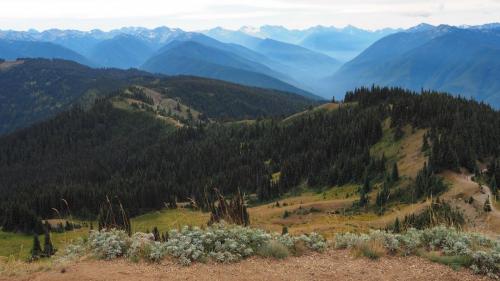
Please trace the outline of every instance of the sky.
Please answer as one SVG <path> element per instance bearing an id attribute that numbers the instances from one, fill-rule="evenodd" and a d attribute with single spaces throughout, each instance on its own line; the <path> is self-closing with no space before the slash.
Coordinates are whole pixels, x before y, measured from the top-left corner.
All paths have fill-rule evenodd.
<path id="1" fill-rule="evenodd" d="M 473 25 L 500 21 L 500 0 L 341 0 L 248 0 L 244 1 L 226 0 L 98 0 L 0 0 L 0 29 L 26 30 L 31 28 L 42 30 L 52 28 L 89 30 L 97 28 L 105 30 L 127 26 L 141 26 L 150 28 L 160 26 L 176 27 L 191 31 L 207 29 L 218 26 L 230 29 L 237 29 L 243 26 L 281 25 L 291 28 L 303 28 L 319 25 L 343 27 L 349 25 L 373 30 L 388 27 L 398 27 L 407 28 L 423 22 L 432 24 Z"/>

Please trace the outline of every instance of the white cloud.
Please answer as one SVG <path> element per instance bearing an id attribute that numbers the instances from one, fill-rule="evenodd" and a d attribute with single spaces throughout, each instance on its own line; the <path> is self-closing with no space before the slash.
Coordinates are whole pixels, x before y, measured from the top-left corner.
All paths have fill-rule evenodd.
<path id="1" fill-rule="evenodd" d="M 193 30 L 219 26 L 234 28 L 245 25 L 259 26 L 265 24 L 277 24 L 297 28 L 320 24 L 342 26 L 350 24 L 372 29 L 386 27 L 408 27 L 424 21 L 435 24 L 478 24 L 500 20 L 500 0 L 349 0 L 255 0 L 251 1 L 217 0 L 181 0 L 171 1 L 149 0 L 43 0 L 2 0 L 0 11 L 0 29 L 26 29 L 31 28 L 44 29 L 53 27 L 64 28 L 90 29 L 95 28 L 109 29 L 124 26 L 146 26 L 151 27 L 165 25 Z"/>

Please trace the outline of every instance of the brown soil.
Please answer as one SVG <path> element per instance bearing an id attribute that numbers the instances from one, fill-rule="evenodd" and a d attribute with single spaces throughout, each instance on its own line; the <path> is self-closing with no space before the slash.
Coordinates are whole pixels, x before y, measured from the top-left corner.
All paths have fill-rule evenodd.
<path id="1" fill-rule="evenodd" d="M 291 257 L 285 260 L 277 260 L 258 258 L 251 258 L 235 264 L 205 264 L 199 263 L 186 267 L 181 266 L 172 261 L 166 261 L 161 264 L 140 263 L 136 264 L 124 260 L 114 261 L 84 261 L 65 267 L 63 274 L 60 268 L 21 277 L 5 278 L 0 280 L 48 280 L 52 281 L 67 280 L 115 280 L 119 281 L 136 280 L 410 280 L 414 281 L 423 280 L 427 281 L 432 280 L 446 281 L 451 280 L 490 280 L 486 277 L 474 275 L 468 270 L 455 271 L 449 267 L 431 262 L 419 257 L 385 257 L 375 261 L 364 258 L 354 258 L 349 251 L 330 250 L 322 254 L 315 253 L 299 257 Z"/>

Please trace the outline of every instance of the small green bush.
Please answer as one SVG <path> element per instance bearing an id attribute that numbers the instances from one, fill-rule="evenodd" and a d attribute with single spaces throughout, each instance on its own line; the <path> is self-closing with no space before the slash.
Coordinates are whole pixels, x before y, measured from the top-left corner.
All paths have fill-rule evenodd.
<path id="1" fill-rule="evenodd" d="M 355 249 L 357 256 L 363 256 L 373 260 L 376 260 L 385 255 L 385 250 L 382 244 L 378 241 L 374 240 L 370 240 L 360 244 L 361 245 L 357 245 Z"/>
<path id="2" fill-rule="evenodd" d="M 275 240 L 271 240 L 258 249 L 258 254 L 264 257 L 270 257 L 278 259 L 283 259 L 289 256 L 290 253 L 287 247 L 281 243 Z"/>

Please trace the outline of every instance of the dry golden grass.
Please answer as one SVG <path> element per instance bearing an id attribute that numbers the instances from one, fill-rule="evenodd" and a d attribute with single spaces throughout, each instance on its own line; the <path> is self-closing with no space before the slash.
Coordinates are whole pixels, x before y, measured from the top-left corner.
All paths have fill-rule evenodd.
<path id="1" fill-rule="evenodd" d="M 422 129 L 414 130 L 410 125 L 403 127 L 404 134 L 403 139 L 396 141 L 394 139 L 394 130 L 390 128 L 390 118 L 383 121 L 383 135 L 381 140 L 371 148 L 371 154 L 380 157 L 383 155 L 390 161 L 397 161 L 400 175 L 406 176 L 414 178 L 418 172 L 423 166 L 427 158 L 421 151 L 423 136 L 427 130 Z"/>
<path id="2" fill-rule="evenodd" d="M 352 251 L 353 251 L 354 256 L 359 257 L 366 257 L 370 259 L 375 260 L 380 258 L 386 255 L 386 251 L 382 241 L 374 240 L 369 240 L 355 246 Z"/>
<path id="3" fill-rule="evenodd" d="M 423 141 L 423 137 L 427 130 L 422 129 L 416 130 L 414 133 L 409 126 L 404 129 L 405 133 L 405 137 L 401 140 L 400 146 L 398 164 L 400 175 L 409 176 L 407 177 L 415 178 L 419 170 L 421 170 L 427 160 L 427 158 L 421 150 L 422 145 Z"/>
<path id="4" fill-rule="evenodd" d="M 22 64 L 25 62 L 22 60 L 18 60 L 14 61 L 7 61 L 0 63 L 0 71 L 6 71 L 11 68 L 18 65 Z"/>
<path id="5" fill-rule="evenodd" d="M 24 261 L 10 257 L 8 258 L 4 257 L 0 257 L 0 276 L 9 277 L 21 276 L 24 275 L 42 271 L 47 271 L 53 268 L 53 261 L 50 259 L 43 259 L 36 262 L 28 263 Z"/>
<path id="6" fill-rule="evenodd" d="M 328 238 L 333 238 L 336 233 L 345 232 L 366 232 L 370 229 L 379 228 L 383 228 L 394 221 L 397 217 L 402 219 L 407 215 L 423 210 L 430 203 L 428 201 L 410 205 L 396 205 L 391 207 L 384 215 L 380 216 L 372 212 L 350 215 L 345 212 L 358 198 L 358 185 L 346 185 L 348 186 L 335 187 L 321 193 L 316 193 L 308 192 L 298 196 L 289 197 L 279 200 L 280 207 L 277 207 L 275 202 L 255 207 L 249 208 L 250 217 L 252 226 L 262 228 L 271 231 L 280 232 L 283 226 L 288 226 L 288 231 L 292 234 L 299 234 L 313 232 L 317 232 Z M 373 201 L 377 191 L 375 189 L 370 195 Z M 290 215 L 285 218 L 284 214 L 286 210 Z M 307 211 L 314 207 L 314 212 Z M 306 213 L 298 212 L 299 208 Z"/>
<path id="7" fill-rule="evenodd" d="M 205 226 L 209 219 L 209 214 L 182 208 L 177 209 L 163 210 L 149 213 L 138 217 L 132 218 L 131 223 L 133 232 L 139 232 L 152 231 L 153 227 L 158 227 L 159 230 L 163 232 L 176 228 L 180 228 L 185 225 L 192 226 Z"/>
<path id="8" fill-rule="evenodd" d="M 156 110 L 161 110 L 170 111 L 174 116 L 178 116 L 185 119 L 189 118 L 188 110 L 190 111 L 194 120 L 198 120 L 201 113 L 192 108 L 189 107 L 176 100 L 169 98 L 165 97 L 160 93 L 148 88 L 140 86 L 133 86 L 142 90 L 148 97 L 152 98 L 154 103 L 153 108 Z M 126 98 L 118 96 L 112 99 L 113 105 L 117 108 L 127 110 L 138 110 L 132 107 L 132 104 L 137 104 L 146 105 L 144 102 L 130 98 Z M 177 127 L 181 127 L 184 125 L 174 118 L 162 116 L 157 114 L 156 117 L 168 123 Z M 130 90 L 126 88 L 125 93 L 131 94 Z M 180 110 L 176 110 L 178 103 Z"/>
<path id="9" fill-rule="evenodd" d="M 24 61 L 22 60 L 17 60 L 13 61 L 5 61 L 1 63 L 0 64 L 0 71 L 6 71 L 13 67 L 24 63 Z"/>

